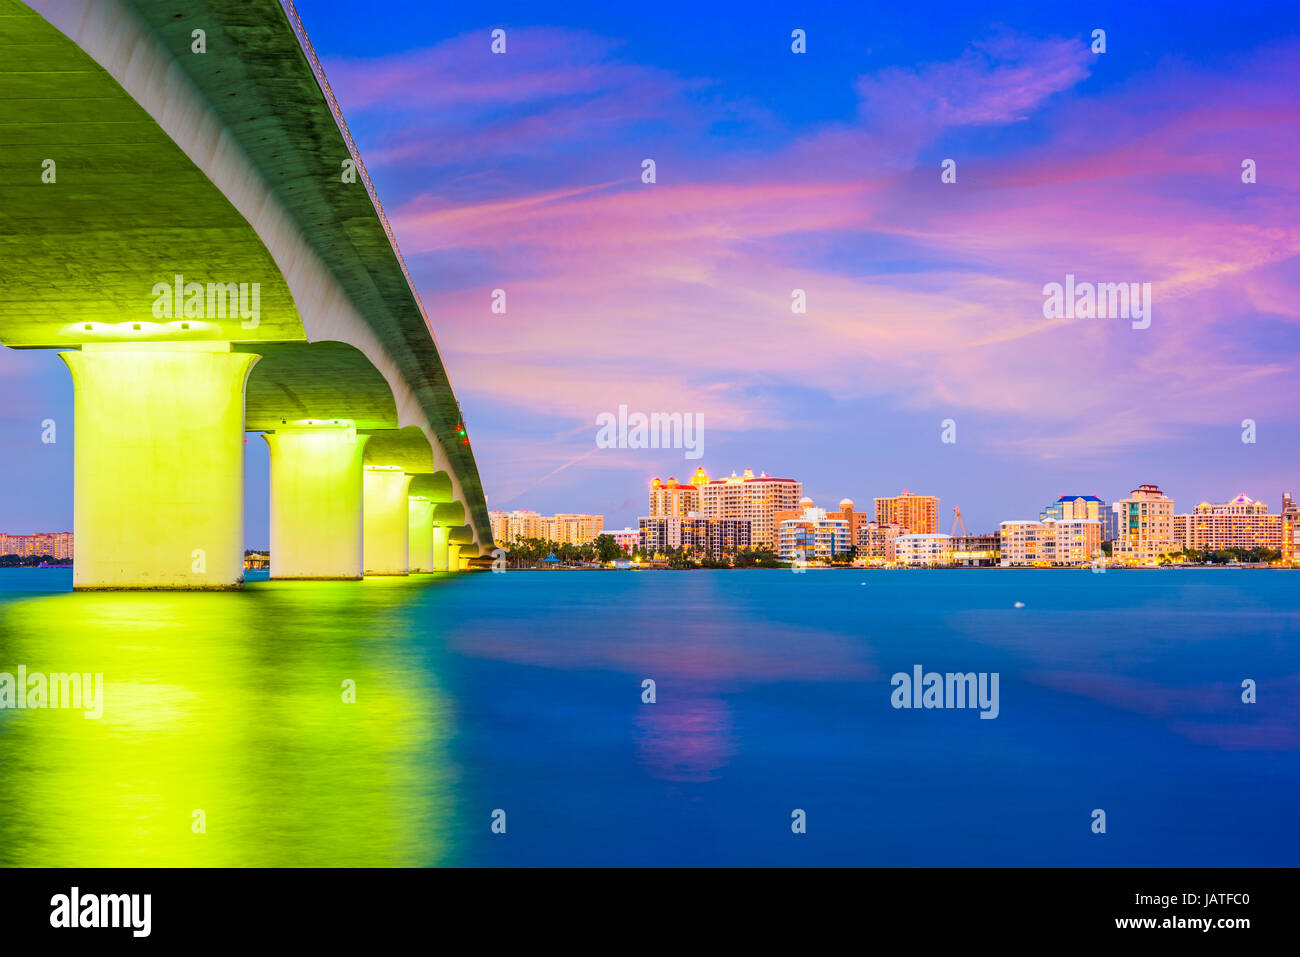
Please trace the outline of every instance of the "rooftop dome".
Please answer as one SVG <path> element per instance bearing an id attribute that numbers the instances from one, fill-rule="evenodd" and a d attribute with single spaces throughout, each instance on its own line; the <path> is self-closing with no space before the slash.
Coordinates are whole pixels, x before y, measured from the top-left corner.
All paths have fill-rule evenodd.
<path id="1" fill-rule="evenodd" d="M 799 504 L 801 508 L 810 508 L 814 506 L 814 502 L 809 496 L 805 496 L 800 499 Z"/>
<path id="2" fill-rule="evenodd" d="M 853 507 L 854 505 L 853 501 L 849 498 L 846 497 L 839 502 L 840 507 L 843 508 L 846 506 Z"/>

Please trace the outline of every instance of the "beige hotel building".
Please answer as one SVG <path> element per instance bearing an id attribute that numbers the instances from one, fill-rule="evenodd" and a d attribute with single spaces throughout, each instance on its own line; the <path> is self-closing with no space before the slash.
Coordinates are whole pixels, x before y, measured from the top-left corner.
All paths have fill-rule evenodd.
<path id="1" fill-rule="evenodd" d="M 649 517 L 687 516 L 701 510 L 700 487 L 708 483 L 709 479 L 702 468 L 698 468 L 689 484 L 678 483 L 676 479 L 670 476 L 665 483 L 656 477 L 651 482 L 649 494 Z"/>
<path id="2" fill-rule="evenodd" d="M 1005 567 L 1024 566 L 1085 566 L 1102 554 L 1102 523 L 1095 519 L 1058 519 L 1048 518 L 1040 521 L 1007 521 L 1000 524 L 1000 564 Z"/>
<path id="3" fill-rule="evenodd" d="M 25 557 L 49 555 L 57 560 L 71 560 L 73 556 L 73 532 L 58 532 L 56 533 L 39 533 L 27 535 L 13 535 L 0 533 L 0 555 L 14 555 Z"/>
<path id="4" fill-rule="evenodd" d="M 1117 515 L 1117 535 L 1112 547 L 1112 559 L 1120 564 L 1155 565 L 1162 555 L 1179 550 L 1181 546 L 1174 538 L 1174 501 L 1168 497 L 1155 485 L 1145 484 L 1132 491 L 1131 497 L 1114 503 L 1114 509 Z"/>
<path id="5" fill-rule="evenodd" d="M 1202 502 L 1194 508 L 1193 513 L 1174 516 L 1174 539 L 1180 547 L 1207 550 L 1235 547 L 1246 548 L 1262 547 L 1282 549 L 1282 516 L 1268 513 L 1268 506 L 1242 493 L 1225 503 Z"/>
<path id="6" fill-rule="evenodd" d="M 701 468 L 692 482 L 701 477 L 707 480 L 698 485 L 701 503 L 700 510 L 708 518 L 747 520 L 750 524 L 751 546 L 777 549 L 777 513 L 798 511 L 802 490 L 802 483 L 794 479 L 772 477 L 764 473 L 757 476 L 748 467 L 740 477 L 734 471 L 728 478 L 708 481 Z"/>
<path id="7" fill-rule="evenodd" d="M 553 516 L 544 516 L 532 510 L 517 510 L 509 512 L 494 510 L 489 513 L 493 537 L 498 546 L 507 546 L 522 539 L 539 539 L 552 541 L 558 544 L 587 544 L 603 532 L 603 516 L 583 513 L 559 513 Z"/>

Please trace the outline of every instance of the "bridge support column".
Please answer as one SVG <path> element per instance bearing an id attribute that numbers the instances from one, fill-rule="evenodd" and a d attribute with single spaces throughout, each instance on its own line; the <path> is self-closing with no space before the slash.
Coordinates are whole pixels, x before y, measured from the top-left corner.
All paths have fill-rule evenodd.
<path id="1" fill-rule="evenodd" d="M 448 547 L 448 570 L 451 572 L 457 572 L 461 571 L 460 551 L 461 547 L 459 544 L 450 544 Z"/>
<path id="2" fill-rule="evenodd" d="M 407 575 L 409 570 L 408 559 L 409 510 L 408 493 L 411 477 L 398 466 L 366 466 L 363 473 L 364 523 L 363 562 L 365 575 Z"/>
<path id="3" fill-rule="evenodd" d="M 448 528 L 435 525 L 432 529 L 432 548 L 433 570 L 440 572 L 448 571 Z"/>
<path id="4" fill-rule="evenodd" d="M 358 435 L 350 422 L 338 421 L 318 424 L 298 424 L 263 435 L 270 449 L 270 520 L 271 578 L 276 579 L 360 579 L 363 574 L 363 454 L 368 435 Z"/>
<path id="5" fill-rule="evenodd" d="M 414 573 L 427 573 L 435 570 L 433 529 L 432 524 L 434 505 L 427 497 L 411 496 L 409 500 L 408 512 L 409 520 L 408 532 L 409 570 Z"/>
<path id="6" fill-rule="evenodd" d="M 244 386 L 257 355 L 231 352 L 229 343 L 207 342 L 92 344 L 60 354 L 72 374 L 75 395 L 74 484 L 74 589 L 237 589 L 243 584 L 244 462 Z"/>

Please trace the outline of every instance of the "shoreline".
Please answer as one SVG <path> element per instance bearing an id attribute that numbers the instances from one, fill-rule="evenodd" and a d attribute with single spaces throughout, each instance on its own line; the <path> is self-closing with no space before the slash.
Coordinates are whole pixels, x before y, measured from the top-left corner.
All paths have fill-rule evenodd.
<path id="1" fill-rule="evenodd" d="M 1058 566 L 871 566 L 805 566 L 799 573 L 810 571 L 897 571 L 904 572 L 927 571 L 1036 571 L 1087 570 L 1102 573 L 1114 571 L 1209 570 L 1273 570 L 1277 571 L 1300 570 L 1300 565 L 1262 565 L 1258 564 L 1130 566 L 1125 565 L 1107 566 L 1095 570 L 1090 565 Z M 548 568 L 511 568 L 504 571 L 684 571 L 795 571 L 792 565 L 774 567 L 720 568 L 707 568 L 700 566 L 684 568 L 672 568 L 665 566 L 650 566 L 622 569 L 603 567 L 590 567 L 568 566 Z"/>

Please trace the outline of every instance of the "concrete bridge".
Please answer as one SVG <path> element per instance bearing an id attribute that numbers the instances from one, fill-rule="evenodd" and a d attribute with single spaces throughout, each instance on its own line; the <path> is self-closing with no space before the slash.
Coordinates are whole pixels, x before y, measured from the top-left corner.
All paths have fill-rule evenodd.
<path id="1" fill-rule="evenodd" d="M 265 0 L 0 0 L 0 345 L 61 350 L 75 388 L 75 588 L 237 588 L 243 583 L 244 433 L 261 432 L 270 447 L 270 541 L 272 578 L 341 579 L 459 569 L 492 543 L 485 499 L 461 412 L 432 330 L 367 173 L 291 1 Z"/>

